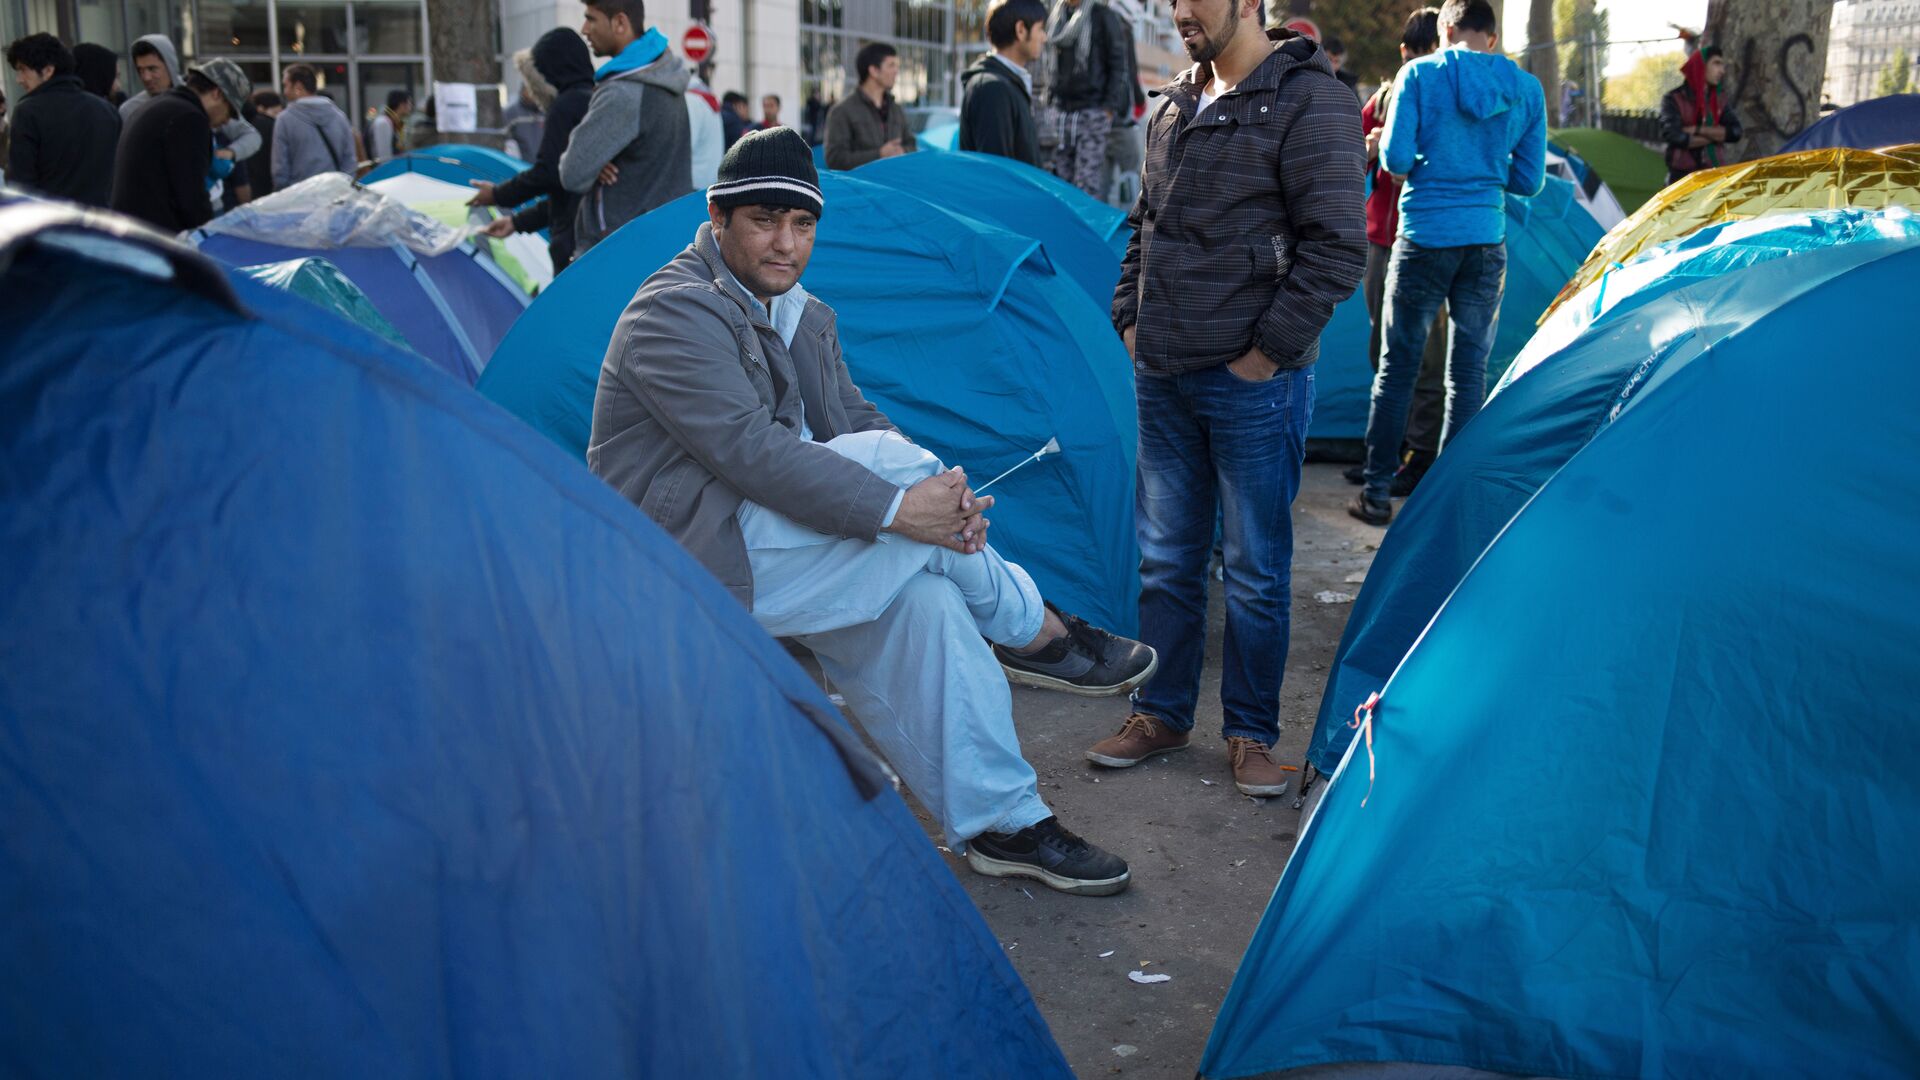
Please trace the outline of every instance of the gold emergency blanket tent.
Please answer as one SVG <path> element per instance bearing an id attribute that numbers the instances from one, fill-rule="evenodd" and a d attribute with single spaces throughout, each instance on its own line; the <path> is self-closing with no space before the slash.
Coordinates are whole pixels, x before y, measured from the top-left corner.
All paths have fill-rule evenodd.
<path id="1" fill-rule="evenodd" d="M 1920 210 L 1920 144 L 1874 150 L 1830 148 L 1790 153 L 1694 173 L 1663 189 L 1603 238 L 1541 317 L 1542 324 L 1558 306 L 1613 268 L 1623 264 L 1648 247 L 1687 236 L 1706 226 L 1779 212 L 1899 206 Z"/>

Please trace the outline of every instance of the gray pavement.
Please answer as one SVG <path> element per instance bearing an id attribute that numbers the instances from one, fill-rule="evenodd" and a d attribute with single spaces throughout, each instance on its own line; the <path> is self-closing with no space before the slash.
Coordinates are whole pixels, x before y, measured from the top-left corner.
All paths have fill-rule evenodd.
<path id="1" fill-rule="evenodd" d="M 1115 898 L 1075 898 L 1023 881 L 980 878 L 949 853 L 948 859 L 1033 994 L 1078 1076 L 1191 1077 L 1237 964 L 1294 845 L 1303 818 L 1292 797 L 1252 800 L 1232 788 L 1221 731 L 1218 693 L 1223 612 L 1216 581 L 1211 600 L 1208 657 L 1193 748 L 1129 770 L 1102 770 L 1084 761 L 1085 746 L 1117 729 L 1126 712 L 1125 699 L 1094 700 L 1016 687 L 1013 706 L 1026 753 L 1040 775 L 1043 793 L 1067 826 L 1128 859 L 1134 875 L 1131 890 Z M 1281 760 L 1294 765 L 1302 760 L 1331 660 L 1352 605 L 1317 602 L 1320 591 L 1354 594 L 1383 532 L 1349 519 L 1343 507 L 1353 491 L 1335 465 L 1309 465 L 1296 511 L 1292 639 L 1282 694 Z M 1138 985 L 1127 978 L 1128 969 L 1171 975 L 1169 982 Z"/>

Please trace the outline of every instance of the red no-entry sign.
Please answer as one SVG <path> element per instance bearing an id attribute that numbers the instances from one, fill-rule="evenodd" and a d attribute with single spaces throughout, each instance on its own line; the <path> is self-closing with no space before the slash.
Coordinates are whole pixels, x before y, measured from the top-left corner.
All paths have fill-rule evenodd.
<path id="1" fill-rule="evenodd" d="M 701 63 L 710 57 L 714 48 L 714 39 L 711 31 L 704 23 L 694 23 L 684 32 L 681 43 L 684 58 L 690 62 Z"/>
<path id="2" fill-rule="evenodd" d="M 1321 31 L 1317 24 L 1311 19 L 1304 17 L 1293 17 L 1283 24 L 1285 28 L 1317 41 L 1321 39 Z"/>

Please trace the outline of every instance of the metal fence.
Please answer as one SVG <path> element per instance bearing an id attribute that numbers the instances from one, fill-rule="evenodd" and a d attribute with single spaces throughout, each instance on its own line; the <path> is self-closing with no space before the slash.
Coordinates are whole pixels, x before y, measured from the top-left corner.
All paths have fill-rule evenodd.
<path id="1" fill-rule="evenodd" d="M 1602 111 L 1600 126 L 1605 130 L 1611 131 L 1650 145 L 1662 145 L 1659 112 L 1652 110 L 1609 110 Z"/>

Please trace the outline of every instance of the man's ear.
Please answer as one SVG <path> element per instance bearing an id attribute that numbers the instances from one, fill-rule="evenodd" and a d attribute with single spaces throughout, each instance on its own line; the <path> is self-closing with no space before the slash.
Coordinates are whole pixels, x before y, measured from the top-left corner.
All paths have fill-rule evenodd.
<path id="1" fill-rule="evenodd" d="M 716 202 L 708 201 L 711 226 L 716 230 L 724 229 L 726 222 L 725 211 Z"/>

